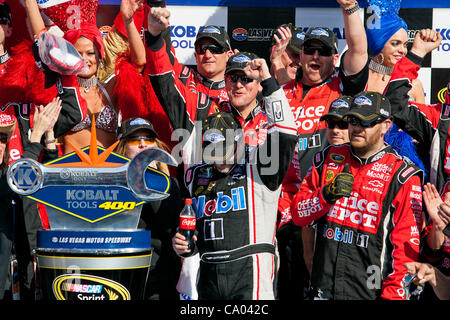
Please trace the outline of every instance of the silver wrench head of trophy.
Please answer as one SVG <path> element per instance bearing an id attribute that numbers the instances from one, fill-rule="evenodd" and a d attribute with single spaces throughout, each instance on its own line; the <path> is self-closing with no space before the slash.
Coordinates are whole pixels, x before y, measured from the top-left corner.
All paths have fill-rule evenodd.
<path id="1" fill-rule="evenodd" d="M 163 150 L 158 148 L 149 148 L 142 151 L 133 158 L 129 164 L 127 175 L 127 182 L 130 189 L 136 197 L 142 200 L 151 201 L 162 200 L 170 196 L 170 194 L 150 187 L 147 183 L 145 176 L 146 171 L 148 167 L 153 161 L 165 163 L 172 166 L 177 166 L 178 164 L 174 158 L 170 154 Z"/>

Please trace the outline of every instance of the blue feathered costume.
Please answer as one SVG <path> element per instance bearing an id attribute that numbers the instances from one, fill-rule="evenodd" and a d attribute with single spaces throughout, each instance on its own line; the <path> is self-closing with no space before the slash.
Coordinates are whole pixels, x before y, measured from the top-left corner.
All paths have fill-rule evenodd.
<path id="1" fill-rule="evenodd" d="M 369 50 L 372 56 L 376 56 L 382 51 L 384 46 L 395 33 L 402 28 L 408 31 L 408 27 L 404 20 L 398 16 L 401 0 L 367 0 L 368 7 L 372 9 L 372 13 L 376 15 L 372 25 L 368 25 L 366 29 Z M 417 145 L 409 135 L 400 129 L 397 125 L 393 124 L 389 131 L 385 136 L 385 141 L 389 144 L 402 156 L 408 158 L 424 171 L 425 181 L 427 181 L 428 173 L 422 159 L 418 154 L 417 149 Z"/>

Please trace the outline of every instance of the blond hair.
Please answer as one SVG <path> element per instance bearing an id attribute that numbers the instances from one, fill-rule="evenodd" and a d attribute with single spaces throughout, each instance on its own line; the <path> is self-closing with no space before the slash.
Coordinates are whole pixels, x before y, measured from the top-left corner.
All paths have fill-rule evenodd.
<path id="1" fill-rule="evenodd" d="M 115 150 L 115 152 L 126 156 L 125 152 L 126 144 L 127 143 L 126 138 L 122 138 L 124 139 L 121 139 Z M 158 138 L 154 138 L 156 146 L 161 149 L 165 151 L 170 153 L 170 149 L 169 146 L 159 139 Z M 159 162 L 157 162 L 157 169 L 163 172 L 168 175 L 170 175 L 169 169 L 167 164 Z"/>

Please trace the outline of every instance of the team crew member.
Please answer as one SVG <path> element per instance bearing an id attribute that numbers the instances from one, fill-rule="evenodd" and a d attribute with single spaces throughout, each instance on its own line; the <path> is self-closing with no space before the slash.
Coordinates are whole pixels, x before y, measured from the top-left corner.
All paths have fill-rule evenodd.
<path id="1" fill-rule="evenodd" d="M 12 23 L 11 13 L 8 4 L 5 2 L 1 2 L 0 5 L 0 76 L 4 72 L 5 64 L 9 60 L 9 56 L 7 51 L 5 47 L 5 41 L 7 37 L 11 36 L 12 32 L 11 21 Z"/>
<path id="2" fill-rule="evenodd" d="M 297 71 L 301 66 L 300 63 L 300 54 L 305 34 L 301 29 L 296 27 L 289 23 L 290 24 L 285 24 L 276 29 L 273 38 L 273 44 L 271 48 L 271 53 L 270 57 L 271 65 L 270 70 L 272 75 L 276 78 L 277 82 L 281 85 L 295 79 Z"/>
<path id="3" fill-rule="evenodd" d="M 315 298 L 340 300 L 345 299 L 405 299 L 401 284 L 405 273 L 403 265 L 407 262 L 418 261 L 419 245 L 419 229 L 421 225 L 422 206 L 421 195 L 421 170 L 413 165 L 408 159 L 402 159 L 390 146 L 385 144 L 383 138 L 392 123 L 390 119 L 391 112 L 389 101 L 378 92 L 364 92 L 355 96 L 350 109 L 346 115 L 349 125 L 350 144 L 329 147 L 314 156 L 313 164 L 295 197 L 292 209 L 294 222 L 302 226 L 317 223 L 317 237 L 312 270 L 311 285 Z"/>
<path id="4" fill-rule="evenodd" d="M 289 221 L 291 217 L 290 209 L 292 200 L 300 185 L 302 180 L 311 164 L 313 155 L 327 146 L 326 129 L 325 123 L 319 121 L 321 116 L 327 113 L 331 102 L 343 95 L 353 95 L 363 91 L 367 82 L 369 73 L 366 35 L 362 21 L 358 13 L 359 6 L 355 0 L 336 0 L 342 9 L 343 18 L 345 27 L 345 37 L 349 49 L 339 56 L 336 37 L 331 29 L 318 27 L 307 29 L 300 54 L 300 61 L 301 69 L 297 70 L 296 78 L 283 86 L 297 125 L 299 137 L 292 163 L 282 187 L 282 195 L 279 205 L 279 209 L 284 221 Z M 303 250 L 306 252 L 314 240 L 311 233 L 304 229 L 302 233 Z M 335 68 L 340 60 L 339 69 Z"/>
<path id="5" fill-rule="evenodd" d="M 320 121 L 325 121 L 327 130 L 327 140 L 330 145 L 338 145 L 350 142 L 349 141 L 348 132 L 348 122 L 344 118 L 345 114 L 349 109 L 353 99 L 351 96 L 342 96 L 332 102 L 329 109 L 328 113 L 324 115 L 320 118 Z"/>
<path id="6" fill-rule="evenodd" d="M 13 272 L 18 272 L 20 285 L 19 293 L 21 300 L 33 300 L 35 295 L 32 251 L 36 246 L 36 231 L 43 227 L 35 202 L 25 197 L 20 197 L 12 192 L 7 183 L 7 171 L 9 164 L 9 141 L 15 131 L 17 120 L 9 114 L 0 114 L 0 231 L 0 300 L 4 298 L 4 291 L 12 291 L 12 285 L 6 280 L 10 263 L 10 255 L 14 253 L 18 261 L 18 269 Z M 56 158 L 58 154 L 54 140 L 45 144 L 46 148 L 40 143 L 43 136 L 48 137 L 53 135 L 53 128 L 61 110 L 61 101 L 56 98 L 45 107 L 35 107 L 33 129 L 24 146 L 22 157 L 38 160 L 42 152 L 42 161 L 47 161 Z M 10 287 L 5 287 L 5 283 L 9 283 Z M 14 289 L 14 294 L 18 293 Z"/>
<path id="7" fill-rule="evenodd" d="M 184 237 L 178 232 L 173 239 L 174 250 L 179 254 L 199 252 L 201 256 L 200 273 L 198 284 L 199 299 L 274 299 L 275 278 L 277 270 L 275 235 L 277 212 L 277 205 L 281 184 L 290 162 L 297 136 L 295 125 L 284 94 L 270 74 L 264 59 L 256 59 L 249 62 L 244 76 L 254 79 L 262 85 L 268 121 L 268 136 L 264 143 L 255 149 L 256 154 L 255 161 L 242 163 L 236 138 L 242 135 L 240 123 L 231 113 L 222 112 L 209 116 L 204 123 L 203 146 L 203 156 L 206 163 L 191 167 L 186 174 L 186 182 L 193 198 L 193 205 L 197 215 L 197 228 L 198 233 L 196 251 L 189 250 Z M 270 167 L 276 163 L 277 168 Z"/>
<path id="8" fill-rule="evenodd" d="M 246 142 L 252 146 L 255 146 L 263 141 L 266 133 L 267 120 L 263 111 L 264 107 L 255 96 L 262 90 L 260 84 L 245 76 L 243 69 L 248 62 L 258 58 L 255 54 L 244 52 L 238 53 L 230 57 L 226 64 L 225 89 L 230 101 L 224 101 L 218 105 L 204 93 L 194 93 L 183 85 L 180 80 L 174 78 L 169 60 L 165 50 L 165 43 L 160 35 L 165 26 L 164 21 L 168 25 L 169 10 L 162 8 L 152 8 L 149 18 L 148 28 L 153 37 L 147 43 L 153 58 L 148 61 L 149 75 L 154 89 L 171 122 L 173 129 L 187 129 L 191 137 L 195 137 L 196 131 L 195 122 L 204 120 L 213 110 L 217 111 L 221 110 L 232 112 L 237 116 L 246 135 Z M 195 149 L 191 148 L 194 142 L 191 138 L 183 151 L 183 161 L 187 166 L 201 162 Z"/>
<path id="9" fill-rule="evenodd" d="M 194 55 L 196 60 L 197 70 L 193 70 L 185 65 L 181 66 L 177 66 L 178 60 L 174 57 L 174 70 L 181 69 L 179 78 L 189 89 L 198 91 L 206 94 L 211 97 L 218 98 L 219 102 L 229 100 L 225 88 L 224 76 L 226 63 L 228 59 L 233 53 L 231 49 L 229 36 L 224 28 L 212 25 L 209 25 L 202 28 L 198 31 L 194 45 L 195 49 Z"/>
<path id="10" fill-rule="evenodd" d="M 348 131 L 348 122 L 342 118 L 348 110 L 353 99 L 351 96 L 342 96 L 332 102 L 329 109 L 329 112 L 320 118 L 321 121 L 325 121 L 327 129 L 327 140 L 330 145 L 340 145 L 349 142 Z M 307 234 L 312 241 L 304 242 L 304 247 L 308 246 L 303 253 L 305 263 L 309 273 L 311 275 L 312 267 L 312 261 L 314 253 L 315 241 L 316 234 L 315 227 L 304 226 L 303 229 L 304 230 L 303 235 Z"/>
<path id="11" fill-rule="evenodd" d="M 307 30 L 300 55 L 301 70 L 297 74 L 296 79 L 289 82 L 283 87 L 285 91 L 295 118 L 299 133 L 298 154 L 297 158 L 300 163 L 302 178 L 306 174 L 312 159 L 312 155 L 327 145 L 325 123 L 319 121 L 320 117 L 328 112 L 330 103 L 342 95 L 353 95 L 364 90 L 368 77 L 368 65 L 367 40 L 363 24 L 358 13 L 358 4 L 352 0 L 336 0 L 342 7 L 348 50 L 340 57 L 338 53 L 337 39 L 333 31 L 328 28 L 315 27 Z M 339 59 L 340 63 L 339 69 L 335 70 Z"/>
<path id="12" fill-rule="evenodd" d="M 158 64 L 163 63 L 165 67 L 173 71 L 175 78 L 179 80 L 188 89 L 195 92 L 204 93 L 210 97 L 217 98 L 218 102 L 228 100 L 224 78 L 226 63 L 228 59 L 233 53 L 231 49 L 230 40 L 226 30 L 222 27 L 213 25 L 209 25 L 202 28 L 198 31 L 194 45 L 195 49 L 196 70 L 192 69 L 185 65 L 180 64 L 176 57 L 169 37 L 164 37 L 165 42 L 165 46 L 161 48 L 155 53 L 149 52 L 149 59 L 155 59 Z M 170 13 L 168 9 L 164 8 L 152 8 L 149 15 L 159 16 L 163 15 L 168 20 Z M 146 41 L 152 41 L 152 32 L 146 34 Z M 159 33 L 166 31 L 165 29 L 161 29 Z M 168 24 L 164 26 L 167 29 Z M 162 58 L 163 55 L 168 57 Z"/>

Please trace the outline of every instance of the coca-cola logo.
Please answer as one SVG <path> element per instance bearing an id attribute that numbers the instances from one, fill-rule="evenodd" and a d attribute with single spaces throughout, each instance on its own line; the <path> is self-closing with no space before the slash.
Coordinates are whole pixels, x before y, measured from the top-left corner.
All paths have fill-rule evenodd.
<path id="1" fill-rule="evenodd" d="M 196 225 L 196 218 L 194 217 L 180 217 L 180 229 L 189 230 L 194 230 Z"/>

